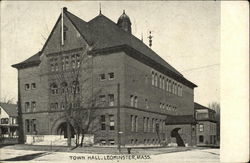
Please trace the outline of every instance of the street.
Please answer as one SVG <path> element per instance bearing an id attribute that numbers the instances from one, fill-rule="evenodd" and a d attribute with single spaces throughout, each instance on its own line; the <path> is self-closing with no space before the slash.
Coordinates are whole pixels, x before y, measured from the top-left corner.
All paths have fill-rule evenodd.
<path id="1" fill-rule="evenodd" d="M 120 162 L 126 161 L 133 162 L 178 162 L 219 162 L 219 149 L 203 148 L 165 148 L 143 149 L 136 149 L 132 150 L 131 154 L 125 154 L 125 151 L 123 152 L 124 154 L 110 153 L 105 152 L 107 151 L 112 151 L 112 150 L 116 151 L 116 148 L 93 148 L 89 147 L 84 149 L 84 151 L 75 150 L 60 152 L 51 151 L 47 150 L 37 150 L 37 147 L 34 151 L 31 145 L 29 150 L 25 148 L 21 150 L 20 146 L 16 149 L 12 146 L 9 146 L 0 148 L 1 157 L 0 161 L 31 161 L 29 160 L 36 161 L 76 161 L 97 162 L 95 161 Z M 56 150 L 59 151 L 59 148 Z"/>

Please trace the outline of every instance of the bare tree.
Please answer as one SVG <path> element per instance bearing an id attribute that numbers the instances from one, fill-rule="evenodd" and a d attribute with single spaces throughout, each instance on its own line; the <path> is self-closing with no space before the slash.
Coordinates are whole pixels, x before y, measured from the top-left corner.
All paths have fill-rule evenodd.
<path id="1" fill-rule="evenodd" d="M 64 116 L 66 120 L 67 124 L 67 128 L 68 146 L 71 146 L 71 138 L 72 134 L 70 129 L 72 125 L 74 131 L 76 135 L 76 146 L 83 145 L 84 136 L 86 133 L 93 132 L 97 129 L 97 115 L 95 114 L 96 108 L 100 105 L 98 96 L 101 90 L 93 89 L 93 56 L 88 54 L 92 48 L 88 46 L 83 48 L 84 49 L 80 53 L 69 56 L 65 54 L 61 53 L 59 56 L 59 61 L 52 66 L 56 66 L 53 69 L 57 71 L 56 76 L 56 81 L 59 85 L 61 96 L 61 103 L 64 110 Z M 57 65 L 61 62 L 61 66 Z M 58 68 L 61 67 L 61 69 Z"/>
<path id="2" fill-rule="evenodd" d="M 217 138 L 219 142 L 220 140 L 220 103 L 216 102 L 212 102 L 207 106 L 210 106 L 208 107 L 216 112 L 215 117 L 216 122 L 217 120 L 217 128 L 216 126 L 217 130 Z"/>
<path id="3" fill-rule="evenodd" d="M 14 103 L 14 98 L 12 97 L 10 97 L 6 95 L 3 97 L 1 97 L 0 102 L 3 103 L 10 104 L 14 104 L 15 102 Z"/>

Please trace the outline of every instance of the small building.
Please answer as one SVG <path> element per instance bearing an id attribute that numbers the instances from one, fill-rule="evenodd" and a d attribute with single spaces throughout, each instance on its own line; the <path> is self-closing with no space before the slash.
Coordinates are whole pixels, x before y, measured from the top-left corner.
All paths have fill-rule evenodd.
<path id="1" fill-rule="evenodd" d="M 18 136 L 18 126 L 17 119 L 18 115 L 17 110 L 17 106 L 16 104 L 12 104 L 0 103 L 0 137 L 3 138 L 17 138 Z"/>
<path id="2" fill-rule="evenodd" d="M 215 118 L 215 111 L 211 109 L 201 105 L 197 103 L 196 102 L 194 106 L 195 112 L 195 116 L 197 124 L 196 125 L 197 144 L 197 146 L 210 145 L 216 145 L 217 143 L 217 124 Z"/>

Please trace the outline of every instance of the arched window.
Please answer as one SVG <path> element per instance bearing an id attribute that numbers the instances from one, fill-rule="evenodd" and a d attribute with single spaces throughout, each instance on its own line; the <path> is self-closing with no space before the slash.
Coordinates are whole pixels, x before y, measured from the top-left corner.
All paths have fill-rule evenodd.
<path id="1" fill-rule="evenodd" d="M 54 94 L 58 94 L 58 87 L 56 83 L 52 83 L 54 84 L 51 84 L 51 93 Z"/>
<path id="2" fill-rule="evenodd" d="M 72 84 L 72 91 L 71 89 L 72 93 L 79 93 L 80 91 L 79 82 L 77 81 L 73 81 Z"/>
<path id="3" fill-rule="evenodd" d="M 154 72 L 152 70 L 152 84 L 154 87 Z"/>
<path id="4" fill-rule="evenodd" d="M 67 82 L 63 82 L 62 84 L 61 82 L 61 93 L 67 93 L 68 91 L 68 86 Z"/>
<path id="5" fill-rule="evenodd" d="M 154 77 L 155 79 L 154 83 L 157 88 L 158 83 L 158 79 L 157 74 L 156 72 L 154 76 L 156 77 Z"/>
<path id="6" fill-rule="evenodd" d="M 162 78 L 162 87 L 163 91 L 165 88 L 165 80 L 163 76 Z"/>
<path id="7" fill-rule="evenodd" d="M 159 88 L 162 88 L 162 78 L 160 74 L 159 77 Z"/>

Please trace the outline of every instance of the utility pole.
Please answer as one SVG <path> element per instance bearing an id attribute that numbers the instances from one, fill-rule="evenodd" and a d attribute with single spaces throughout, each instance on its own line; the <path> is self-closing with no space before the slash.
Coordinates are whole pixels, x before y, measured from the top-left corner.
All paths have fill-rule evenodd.
<path id="1" fill-rule="evenodd" d="M 121 152 L 121 137 L 120 133 L 121 135 L 120 128 L 120 83 L 118 83 L 117 86 L 117 139 L 118 137 L 117 141 L 118 145 L 118 150 L 120 154 Z"/>

